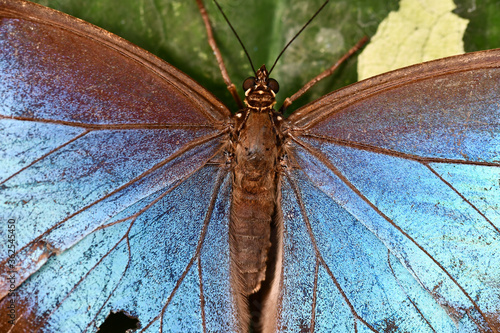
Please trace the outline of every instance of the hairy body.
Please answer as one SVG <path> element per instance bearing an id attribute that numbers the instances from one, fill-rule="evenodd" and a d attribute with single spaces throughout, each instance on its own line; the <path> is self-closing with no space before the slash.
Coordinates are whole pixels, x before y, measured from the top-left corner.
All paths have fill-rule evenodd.
<path id="1" fill-rule="evenodd" d="M 230 243 L 233 278 L 233 283 L 238 291 L 238 310 L 243 323 L 249 321 L 248 300 L 249 296 L 259 291 L 262 283 L 266 277 L 266 269 L 269 265 L 269 250 L 271 246 L 271 232 L 276 210 L 279 159 L 281 152 L 281 134 L 279 128 L 279 116 L 273 108 L 275 101 L 275 93 L 269 85 L 267 70 L 263 66 L 257 73 L 255 80 L 247 84 L 245 102 L 247 107 L 239 112 L 235 117 L 235 129 L 232 146 L 233 154 L 233 185 L 230 230 Z"/>

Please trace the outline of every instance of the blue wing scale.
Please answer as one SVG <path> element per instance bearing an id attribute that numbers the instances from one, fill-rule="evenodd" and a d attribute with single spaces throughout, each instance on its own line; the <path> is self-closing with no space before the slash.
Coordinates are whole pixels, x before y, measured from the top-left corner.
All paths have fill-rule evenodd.
<path id="1" fill-rule="evenodd" d="M 187 332 L 198 332 L 206 325 L 201 319 L 202 311 L 208 319 L 220 316 L 226 320 L 218 320 L 219 328 L 236 330 L 234 310 L 231 306 L 231 287 L 217 288 L 209 284 L 214 277 L 204 272 L 212 264 L 218 264 L 220 279 L 229 277 L 229 252 L 220 253 L 215 245 L 228 237 L 228 209 L 230 188 L 226 172 L 219 175 L 219 166 L 210 166 L 202 169 L 173 189 L 161 191 L 126 209 L 114 218 L 114 222 L 91 233 L 74 246 L 57 256 L 51 257 L 43 267 L 22 285 L 19 291 L 21 299 L 31 303 L 33 326 L 47 332 L 58 331 L 85 331 L 89 322 L 91 331 L 95 331 L 110 312 L 123 311 L 139 319 L 143 329 L 150 330 L 159 325 L 166 331 L 178 329 Z M 199 190 L 213 192 L 211 196 L 195 197 Z M 63 283 L 57 283 L 61 275 L 69 277 Z M 208 301 L 202 301 L 202 283 Z M 227 222 L 222 224 L 216 223 L 222 220 Z M 179 229 L 179 222 L 185 227 Z"/>
<path id="2" fill-rule="evenodd" d="M 500 73 L 495 67 L 496 54 L 485 54 L 484 63 L 473 61 L 473 57 L 456 58 L 456 68 L 443 60 L 416 66 L 404 72 L 395 72 L 328 95 L 291 116 L 293 139 L 288 148 L 291 158 L 307 176 L 293 176 L 304 202 L 303 216 L 308 216 L 312 230 L 311 241 L 318 245 L 318 253 L 342 288 L 346 290 L 344 299 L 352 303 L 356 325 L 363 319 L 365 327 L 378 331 L 384 331 L 390 328 L 396 331 L 471 332 L 479 331 L 494 332 L 500 321 L 500 271 L 500 233 L 498 227 L 498 182 L 499 176 L 498 151 L 500 135 L 498 99 L 495 85 Z M 331 254 L 345 235 L 349 236 L 342 249 L 362 258 L 370 258 L 369 265 L 362 261 L 353 267 L 343 267 L 350 262 L 346 257 L 339 268 Z M 343 272 L 356 272 L 349 278 L 351 284 L 361 281 L 354 294 L 341 284 Z M 335 221 L 335 216 L 344 216 L 343 222 L 351 221 L 352 225 L 344 232 L 334 233 L 342 225 Z M 374 316 L 370 308 L 360 309 L 356 303 L 370 304 L 378 313 Z M 362 285 L 377 287 L 368 292 Z M 362 100 L 352 97 L 360 93 L 364 94 Z M 388 250 L 390 261 L 384 259 Z M 321 205 L 319 198 L 326 196 Z"/>

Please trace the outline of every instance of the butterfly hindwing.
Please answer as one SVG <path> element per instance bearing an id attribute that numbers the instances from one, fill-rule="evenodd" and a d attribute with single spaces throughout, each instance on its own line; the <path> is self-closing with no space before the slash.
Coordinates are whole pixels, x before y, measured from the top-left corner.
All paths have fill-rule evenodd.
<path id="1" fill-rule="evenodd" d="M 396 327 L 402 332 L 407 331 L 430 332 L 436 331 L 453 332 L 454 323 L 429 293 L 425 292 L 411 274 L 396 260 L 389 261 L 392 256 L 383 242 L 344 208 L 323 192 L 301 171 L 297 170 L 290 173 L 284 180 L 282 190 L 283 196 L 284 234 L 284 243 L 283 284 L 281 306 L 283 316 L 280 324 L 283 332 L 285 327 L 302 327 L 319 332 L 344 331 L 348 332 L 361 331 L 384 332 Z M 410 297 L 407 290 L 402 286 L 405 282 L 414 290 L 421 290 L 414 297 Z M 397 269 L 404 274 L 397 276 L 393 273 Z"/>
<path id="2" fill-rule="evenodd" d="M 62 254 L 52 257 L 20 287 L 18 298 L 27 310 L 22 315 L 29 319 L 19 326 L 26 331 L 37 331 L 50 332 L 96 330 L 110 312 L 123 312 L 131 317 L 139 319 L 141 327 L 147 331 L 157 331 L 160 326 L 166 331 L 200 332 L 205 325 L 211 327 L 217 324 L 219 329 L 234 330 L 235 324 L 230 285 L 220 286 L 221 282 L 229 280 L 229 259 L 227 245 L 228 230 L 229 180 L 227 172 L 219 172 L 217 166 L 210 166 L 202 169 L 175 188 L 160 190 L 123 211 L 110 220 L 108 224 L 93 232 Z M 192 200 L 201 189 L 209 194 L 198 200 Z M 220 319 L 204 321 L 203 317 Z M 214 264 L 219 268 L 215 273 L 212 268 Z"/>

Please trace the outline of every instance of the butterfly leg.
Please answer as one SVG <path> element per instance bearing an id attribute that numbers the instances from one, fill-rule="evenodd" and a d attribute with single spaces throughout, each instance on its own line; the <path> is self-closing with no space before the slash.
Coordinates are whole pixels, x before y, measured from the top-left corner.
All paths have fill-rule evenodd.
<path id="1" fill-rule="evenodd" d="M 306 84 L 298 91 L 290 97 L 287 97 L 284 102 L 279 111 L 282 113 L 296 100 L 309 90 L 313 86 L 318 82 L 323 79 L 331 75 L 339 66 L 356 52 L 364 46 L 369 39 L 365 36 L 341 58 L 332 66 L 318 75 L 312 79 Z"/>
<path id="2" fill-rule="evenodd" d="M 209 44 L 212 49 L 213 50 L 218 64 L 225 83 L 229 91 L 233 97 L 237 104 L 239 109 L 241 109 L 244 107 L 241 99 L 239 96 L 235 85 L 232 83 L 223 60 L 221 53 L 218 47 L 214 38 L 212 29 L 210 21 L 202 0 L 196 0 L 202 17 L 204 22 L 207 34 Z"/>

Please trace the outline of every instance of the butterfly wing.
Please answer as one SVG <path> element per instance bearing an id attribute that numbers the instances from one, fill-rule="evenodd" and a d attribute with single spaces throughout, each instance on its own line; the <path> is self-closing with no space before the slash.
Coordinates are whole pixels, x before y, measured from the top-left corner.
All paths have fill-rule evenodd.
<path id="1" fill-rule="evenodd" d="M 230 112 L 205 90 L 182 73 L 148 53 L 107 32 L 82 21 L 28 2 L 1 0 L 0 5 L 0 104 L 1 220 L 11 221 L 15 229 L 1 228 L 1 240 L 13 239 L 9 244 L 3 243 L 0 261 L 1 276 L 12 283 L 1 285 L 2 308 L 15 307 L 14 312 L 2 311 L 0 327 L 17 332 L 60 332 L 95 331 L 110 312 L 120 312 L 138 318 L 143 329 L 193 331 L 205 329 L 223 331 L 234 329 L 235 321 L 229 282 L 229 258 L 227 228 L 230 185 L 221 154 L 226 137 L 226 121 Z"/>
<path id="2" fill-rule="evenodd" d="M 328 95 L 298 111 L 289 118 L 290 143 L 287 149 L 290 161 L 299 167 L 285 173 L 282 186 L 282 207 L 284 224 L 282 282 L 279 299 L 281 309 L 278 327 L 283 331 L 288 327 L 314 327 L 315 331 L 432 332 L 498 332 L 500 328 L 500 160 L 500 96 L 497 91 L 500 78 L 500 51 L 496 50 L 460 56 L 415 66 L 369 79 Z"/>

